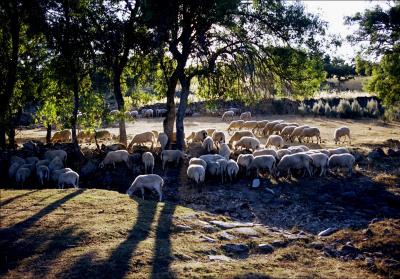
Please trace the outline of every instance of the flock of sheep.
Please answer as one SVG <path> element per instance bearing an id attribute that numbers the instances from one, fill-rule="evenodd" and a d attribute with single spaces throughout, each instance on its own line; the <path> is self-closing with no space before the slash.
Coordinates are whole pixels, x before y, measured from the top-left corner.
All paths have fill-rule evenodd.
<path id="1" fill-rule="evenodd" d="M 225 132 L 214 129 L 206 129 L 193 132 L 186 138 L 186 143 L 198 143 L 202 147 L 204 155 L 193 157 L 180 150 L 167 150 L 168 138 L 166 134 L 155 131 L 146 132 L 135 135 L 126 150 L 109 151 L 99 166 L 103 168 L 110 165 L 115 168 L 117 163 L 125 163 L 128 168 L 132 167 L 129 151 L 133 145 L 142 145 L 150 142 L 152 151 L 154 145 L 159 143 L 161 147 L 160 157 L 163 170 L 171 163 L 177 164 L 190 158 L 188 167 L 186 171 L 187 177 L 197 184 L 203 184 L 207 176 L 219 178 L 222 183 L 235 180 L 240 172 L 249 177 L 262 177 L 266 175 L 277 178 L 285 176 L 292 176 L 296 171 L 309 176 L 317 175 L 321 176 L 325 175 L 328 169 L 334 170 L 338 168 L 345 169 L 350 175 L 356 160 L 345 147 L 330 149 L 309 149 L 306 145 L 288 146 L 283 149 L 285 142 L 297 140 L 301 143 L 305 139 L 312 141 L 315 136 L 317 143 L 321 142 L 320 131 L 317 127 L 311 127 L 294 123 L 288 123 L 282 120 L 268 121 L 269 120 L 251 121 L 251 112 L 245 112 L 240 115 L 240 120 L 232 120 L 237 111 L 229 110 L 222 115 L 223 122 L 231 118 L 231 121 L 227 129 L 229 134 L 233 133 L 227 144 Z M 44 185 L 48 180 L 57 183 L 58 187 L 70 186 L 79 187 L 79 175 L 69 168 L 65 167 L 67 152 L 60 150 L 52 150 L 45 153 L 42 161 L 35 157 L 31 157 L 24 159 L 14 156 L 10 160 L 9 176 L 21 186 L 34 171 L 40 184 Z M 144 196 L 144 188 L 155 190 L 162 201 L 162 188 L 164 184 L 163 178 L 154 173 L 155 153 L 146 152 L 141 155 L 145 173 L 136 177 L 127 192 L 130 196 L 139 189 Z M 335 144 L 345 137 L 350 140 L 350 130 L 346 127 L 335 129 L 334 136 Z M 268 137 L 264 147 L 257 137 Z M 233 160 L 234 150 L 240 153 L 236 160 Z M 176 140 L 176 134 L 172 141 Z"/>

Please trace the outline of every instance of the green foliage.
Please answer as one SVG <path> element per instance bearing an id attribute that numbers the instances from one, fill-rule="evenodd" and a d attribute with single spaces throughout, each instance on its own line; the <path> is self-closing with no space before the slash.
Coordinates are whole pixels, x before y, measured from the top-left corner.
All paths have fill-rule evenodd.
<path id="1" fill-rule="evenodd" d="M 366 108 L 365 106 L 366 112 L 369 116 L 375 117 L 378 117 L 380 115 L 379 106 L 377 101 L 373 99 L 370 99 L 367 103 Z"/>
<path id="2" fill-rule="evenodd" d="M 323 60 L 324 60 L 324 69 L 327 73 L 327 77 L 330 78 L 335 78 L 337 79 L 339 83 L 350 79 L 353 78 L 356 72 L 354 66 L 348 64 L 342 59 L 336 57 L 332 58 L 328 55 L 326 55 Z"/>

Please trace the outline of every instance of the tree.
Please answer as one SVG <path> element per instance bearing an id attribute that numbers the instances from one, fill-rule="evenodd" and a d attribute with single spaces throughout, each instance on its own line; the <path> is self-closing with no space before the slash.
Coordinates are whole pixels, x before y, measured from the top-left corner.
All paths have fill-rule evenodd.
<path id="1" fill-rule="evenodd" d="M 348 64 L 342 59 L 335 57 L 332 60 L 327 54 L 324 58 L 324 69 L 327 73 L 327 77 L 330 78 L 336 78 L 338 81 L 338 89 L 340 92 L 341 84 L 341 83 L 346 81 L 350 79 L 353 79 L 356 73 L 354 66 L 352 66 Z"/>

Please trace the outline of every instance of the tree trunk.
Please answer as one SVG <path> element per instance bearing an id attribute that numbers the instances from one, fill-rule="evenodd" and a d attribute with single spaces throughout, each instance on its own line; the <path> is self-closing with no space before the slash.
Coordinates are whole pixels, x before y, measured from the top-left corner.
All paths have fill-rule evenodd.
<path id="1" fill-rule="evenodd" d="M 120 112 L 124 113 L 125 110 L 124 105 L 124 101 L 121 90 L 121 83 L 120 79 L 121 75 L 121 71 L 119 70 L 115 70 L 114 73 L 114 82 L 113 80 L 114 86 L 114 95 L 116 99 L 117 103 L 118 109 Z M 119 142 L 127 146 L 127 138 L 125 122 L 125 114 L 123 114 L 119 119 Z"/>
<path id="2" fill-rule="evenodd" d="M 79 85 L 77 77 L 76 79 L 74 79 L 73 89 L 74 99 L 74 106 L 71 124 L 72 128 L 72 143 L 74 143 L 74 145 L 78 146 L 77 133 L 77 118 L 79 106 Z"/>
<path id="3" fill-rule="evenodd" d="M 179 79 L 181 84 L 182 88 L 180 99 L 180 103 L 178 109 L 177 117 L 176 121 L 177 143 L 177 149 L 182 150 L 184 149 L 185 145 L 184 124 L 183 122 L 184 120 L 187 104 L 188 97 L 190 88 L 190 79 L 183 76 Z"/>
<path id="4" fill-rule="evenodd" d="M 46 143 L 50 143 L 51 141 L 51 133 L 52 127 L 49 123 L 47 126 L 46 135 Z"/>
<path id="5" fill-rule="evenodd" d="M 12 124 L 9 130 L 9 148 L 11 149 L 15 149 L 15 126 L 13 125 Z"/>
<path id="6" fill-rule="evenodd" d="M 176 108 L 175 107 L 175 99 L 174 101 L 176 87 L 178 80 L 177 76 L 178 75 L 174 74 L 170 77 L 168 84 L 167 94 L 166 108 L 167 106 L 167 113 L 165 118 L 163 122 L 163 126 L 164 132 L 167 134 L 169 141 L 168 145 L 169 147 L 172 141 L 173 130 L 175 119 Z"/>
<path id="7" fill-rule="evenodd" d="M 0 148 L 5 148 L 6 146 L 6 130 L 4 125 L 2 124 L 0 124 Z"/>

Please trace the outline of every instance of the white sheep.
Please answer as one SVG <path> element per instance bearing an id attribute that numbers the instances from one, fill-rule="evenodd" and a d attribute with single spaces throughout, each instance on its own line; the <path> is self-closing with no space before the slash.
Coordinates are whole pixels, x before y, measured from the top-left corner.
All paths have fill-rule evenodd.
<path id="1" fill-rule="evenodd" d="M 54 182 L 54 183 L 58 182 L 58 177 L 59 179 L 60 174 L 65 173 L 73 170 L 69 168 L 62 168 L 64 169 L 55 170 L 50 172 L 50 181 Z"/>
<path id="2" fill-rule="evenodd" d="M 186 139 L 187 141 L 191 140 L 193 142 L 203 142 L 204 140 L 207 136 L 208 135 L 206 130 L 204 129 L 202 130 L 196 131 L 191 133 Z"/>
<path id="3" fill-rule="evenodd" d="M 260 146 L 260 141 L 257 139 L 253 137 L 245 137 L 247 136 L 243 137 L 238 141 L 237 141 L 235 145 L 235 149 L 238 149 L 238 147 L 248 149 L 252 149 L 253 151 L 259 148 Z"/>
<path id="4" fill-rule="evenodd" d="M 139 112 L 136 110 L 132 110 L 130 113 L 131 118 L 137 118 L 139 116 Z"/>
<path id="5" fill-rule="evenodd" d="M 230 124 L 229 123 L 227 130 L 229 134 L 232 130 L 239 129 L 240 129 L 244 123 L 244 120 L 238 120 L 234 121 L 231 121 Z"/>
<path id="6" fill-rule="evenodd" d="M 54 133 L 53 137 L 51 138 L 51 142 L 69 142 L 71 139 L 71 131 L 68 129 L 64 129 L 66 130 L 59 131 Z"/>
<path id="7" fill-rule="evenodd" d="M 271 131 L 271 135 L 272 134 L 275 132 L 277 133 L 275 134 L 280 134 L 283 129 L 287 126 L 289 126 L 289 124 L 284 122 L 280 123 L 279 123 L 275 125 L 274 125 Z"/>
<path id="8" fill-rule="evenodd" d="M 335 130 L 334 135 L 334 140 L 335 144 L 340 143 L 340 138 L 345 137 L 347 136 L 349 140 L 349 144 L 351 144 L 350 129 L 348 127 L 344 126 Z"/>
<path id="9" fill-rule="evenodd" d="M 237 176 L 239 171 L 239 167 L 237 163 L 233 160 L 231 159 L 227 162 L 226 169 L 226 174 L 230 181 L 233 181 Z"/>
<path id="10" fill-rule="evenodd" d="M 235 113 L 235 112 L 230 110 L 225 112 L 224 112 L 222 116 L 222 121 L 227 121 L 229 119 L 233 120 Z"/>
<path id="11" fill-rule="evenodd" d="M 287 126 L 283 128 L 280 134 L 280 136 L 286 140 L 290 140 L 289 139 L 295 128 L 298 128 L 295 126 Z"/>
<path id="12" fill-rule="evenodd" d="M 202 144 L 202 148 L 207 152 L 209 153 L 210 152 L 213 150 L 213 142 L 214 144 L 213 139 L 209 136 L 207 136 L 204 140 Z"/>
<path id="13" fill-rule="evenodd" d="M 142 161 L 144 165 L 144 168 L 145 174 L 149 171 L 151 173 L 153 173 L 154 167 L 154 162 L 155 162 L 153 154 L 150 152 L 144 152 L 142 155 Z"/>
<path id="14" fill-rule="evenodd" d="M 56 157 L 60 158 L 63 163 L 65 164 L 67 159 L 67 152 L 63 150 L 49 150 L 44 153 L 44 158 L 49 160 L 50 162 Z"/>
<path id="15" fill-rule="evenodd" d="M 128 151 L 124 150 L 115 150 L 117 151 L 112 151 L 108 152 L 106 156 L 102 162 L 99 164 L 100 168 L 104 168 L 107 164 L 108 165 L 112 164 L 114 168 L 116 167 L 116 163 L 126 162 L 127 167 L 130 167 L 129 155 Z"/>
<path id="16" fill-rule="evenodd" d="M 208 154 L 204 155 L 201 155 L 199 158 L 203 160 L 208 164 L 211 162 L 215 162 L 214 163 L 221 159 L 224 159 L 224 157 L 218 154 Z"/>
<path id="17" fill-rule="evenodd" d="M 254 133 L 260 133 L 260 131 L 262 131 L 269 122 L 268 120 L 260 120 L 262 121 L 257 121 L 257 125 L 256 126 L 252 131 Z"/>
<path id="18" fill-rule="evenodd" d="M 205 170 L 207 166 L 206 160 L 205 162 L 203 159 L 197 158 L 193 157 L 195 158 L 191 158 L 189 162 L 189 165 L 200 165 L 204 167 Z"/>
<path id="19" fill-rule="evenodd" d="M 14 162 L 14 164 L 13 162 L 9 168 L 8 173 L 10 179 L 13 179 L 14 178 L 16 173 L 22 164 L 21 164 L 18 162 Z"/>
<path id="20" fill-rule="evenodd" d="M 233 143 L 238 141 L 243 137 L 251 137 L 255 138 L 255 135 L 250 131 L 236 131 L 232 136 L 229 141 L 229 144 L 232 146 Z"/>
<path id="21" fill-rule="evenodd" d="M 301 133 L 299 137 L 299 141 L 300 143 L 303 138 L 307 138 L 307 143 L 310 137 L 311 139 L 312 143 L 313 141 L 313 137 L 316 137 L 317 141 L 318 144 L 318 140 L 320 144 L 322 141 L 320 136 L 320 132 L 319 128 L 315 127 L 312 127 L 308 128 L 304 128 Z"/>
<path id="22" fill-rule="evenodd" d="M 294 169 L 303 170 L 305 169 L 308 173 L 310 177 L 312 175 L 311 171 L 310 166 L 312 163 L 312 159 L 309 155 L 302 153 L 297 153 L 295 154 L 287 155 L 283 156 L 277 166 L 278 172 L 278 177 L 281 171 L 282 172 L 286 172 L 286 173 L 291 175 L 291 170 Z"/>
<path id="23" fill-rule="evenodd" d="M 284 145 L 284 141 L 282 137 L 278 135 L 270 135 L 267 140 L 265 147 L 273 146 L 277 148 L 278 149 Z"/>
<path id="24" fill-rule="evenodd" d="M 252 131 L 257 127 L 258 123 L 257 121 L 245 121 L 241 127 L 240 129 L 245 129 L 252 130 Z"/>
<path id="25" fill-rule="evenodd" d="M 48 159 L 44 159 L 42 160 L 38 160 L 40 161 L 36 162 L 36 168 L 38 168 L 38 167 L 43 165 L 47 166 L 51 163 L 50 162 Z"/>
<path id="26" fill-rule="evenodd" d="M 246 171 L 246 175 L 249 175 L 250 170 L 250 166 L 253 160 L 254 160 L 254 156 L 251 154 L 240 154 L 237 159 L 238 166 Z"/>
<path id="27" fill-rule="evenodd" d="M 290 142 L 294 142 L 295 139 L 299 137 L 300 137 L 301 133 L 302 133 L 303 129 L 308 128 L 310 127 L 307 125 L 303 125 L 301 126 L 300 126 L 294 129 L 292 133 L 289 138 L 292 141 Z"/>
<path id="28" fill-rule="evenodd" d="M 159 142 L 161 147 L 161 150 L 165 150 L 166 147 L 168 142 L 168 137 L 166 133 L 162 132 L 160 133 L 159 133 L 158 137 L 157 142 Z"/>
<path id="29" fill-rule="evenodd" d="M 28 168 L 24 168 L 22 167 L 18 169 L 15 175 L 16 179 L 17 186 L 19 186 L 23 187 L 23 186 L 26 181 L 30 176 L 31 174 L 31 170 Z"/>
<path id="30" fill-rule="evenodd" d="M 303 149 L 305 151 L 309 151 L 310 150 L 309 147 L 308 147 L 304 145 L 299 145 L 296 147 L 299 147 Z"/>
<path id="31" fill-rule="evenodd" d="M 214 162 L 210 161 L 211 162 L 207 162 L 207 166 L 206 171 L 209 175 L 214 176 L 218 176 L 220 173 L 220 164 L 218 162 Z"/>
<path id="32" fill-rule="evenodd" d="M 354 165 L 355 161 L 355 157 L 351 154 L 345 153 L 341 154 L 335 154 L 331 156 L 330 156 L 328 164 L 330 169 L 338 168 L 342 168 L 347 169 L 347 171 L 351 176 L 352 174 L 352 169 Z"/>
<path id="33" fill-rule="evenodd" d="M 162 201 L 162 189 L 164 184 L 164 180 L 159 175 L 155 174 L 147 174 L 145 175 L 141 175 L 137 176 L 127 191 L 127 193 L 131 198 L 135 191 L 140 190 L 141 190 L 143 200 L 144 198 L 144 188 L 146 188 L 150 190 L 154 190 L 158 193 L 159 197 L 159 201 Z"/>
<path id="34" fill-rule="evenodd" d="M 220 131 L 214 131 L 212 134 L 212 138 L 214 143 L 217 148 L 218 148 L 218 145 L 222 143 L 225 143 L 225 136 L 224 132 Z"/>
<path id="35" fill-rule="evenodd" d="M 232 111 L 233 111 L 235 115 L 238 115 L 240 112 L 240 110 L 241 109 L 232 107 L 227 110 Z"/>
<path id="36" fill-rule="evenodd" d="M 64 164 L 63 163 L 59 157 L 55 157 L 50 163 L 48 167 L 50 171 L 52 171 L 64 168 Z"/>
<path id="37" fill-rule="evenodd" d="M 152 150 L 155 141 L 155 137 L 153 132 L 143 132 L 145 133 L 136 134 L 133 138 L 128 147 L 128 150 L 130 150 L 133 145 L 136 144 L 141 145 L 150 142 L 151 144 L 151 148 Z"/>
<path id="38" fill-rule="evenodd" d="M 292 155 L 293 154 L 305 152 L 305 151 L 302 147 L 298 146 L 292 146 L 288 147 L 288 151 L 289 149 Z"/>
<path id="39" fill-rule="evenodd" d="M 31 164 L 36 165 L 36 164 L 39 160 L 39 158 L 37 157 L 32 156 L 34 157 L 28 157 L 25 159 L 28 164 Z"/>
<path id="40" fill-rule="evenodd" d="M 21 165 L 26 163 L 26 160 L 20 157 L 16 156 L 12 156 L 10 159 L 10 165 L 14 164 L 15 163 L 19 163 L 17 164 Z"/>
<path id="41" fill-rule="evenodd" d="M 267 170 L 270 175 L 274 174 L 274 172 L 276 164 L 276 160 L 274 156 L 270 155 L 261 155 L 259 156 L 255 156 L 250 165 L 250 169 L 256 169 L 257 173 L 257 176 L 260 176 L 260 170 L 264 170 L 263 171 Z"/>
<path id="42" fill-rule="evenodd" d="M 49 180 L 50 176 L 50 172 L 49 168 L 45 165 L 40 165 L 40 166 L 36 168 L 36 175 L 41 186 L 44 186 Z"/>
<path id="43" fill-rule="evenodd" d="M 310 151 L 312 151 L 322 153 L 328 156 L 329 157 L 331 155 L 329 151 L 326 149 L 314 149 Z"/>
<path id="44" fill-rule="evenodd" d="M 191 164 L 193 165 L 189 165 L 187 169 L 187 175 L 190 179 L 194 180 L 196 184 L 199 184 L 204 182 L 205 178 L 205 168 L 201 165 Z"/>
<path id="45" fill-rule="evenodd" d="M 279 161 L 283 156 L 292 154 L 291 150 L 287 149 L 280 149 L 276 151 Z"/>
<path id="46" fill-rule="evenodd" d="M 220 146 L 218 153 L 218 154 L 222 156 L 226 159 L 228 160 L 231 154 L 231 151 L 228 145 L 229 144 L 224 143 L 223 142 Z"/>
<path id="47" fill-rule="evenodd" d="M 328 167 L 328 162 L 329 158 L 326 154 L 320 153 L 313 153 L 308 155 L 312 158 L 312 165 L 315 171 L 318 167 L 320 169 L 320 173 L 319 176 L 321 176 L 326 175 L 326 171 Z"/>
<path id="48" fill-rule="evenodd" d="M 69 172 L 62 173 L 59 175 L 57 184 L 59 189 L 64 189 L 65 186 L 72 186 L 77 189 L 79 188 L 79 174 L 74 171 L 67 171 Z"/>
<path id="49" fill-rule="evenodd" d="M 273 131 L 274 126 L 280 123 L 284 122 L 284 120 L 273 120 L 275 121 L 271 121 L 265 125 L 262 131 L 262 135 L 266 136 L 272 134 L 272 129 Z"/>
<path id="50" fill-rule="evenodd" d="M 152 109 L 147 109 L 143 112 L 143 116 L 147 118 L 153 117 L 154 112 L 153 111 Z"/>
<path id="51" fill-rule="evenodd" d="M 278 156 L 277 151 L 276 151 L 273 149 L 268 149 L 264 148 L 264 149 L 255 150 L 253 153 L 253 155 L 254 157 L 262 155 L 271 155 L 275 157 L 277 160 L 278 158 Z"/>
<path id="52" fill-rule="evenodd" d="M 176 165 L 178 165 L 181 159 L 183 159 L 181 160 L 187 159 L 187 155 L 183 152 L 179 150 L 163 150 L 161 153 L 162 166 L 163 170 L 165 170 L 165 166 L 167 162 L 175 162 Z"/>
<path id="53" fill-rule="evenodd" d="M 252 120 L 251 119 L 251 112 L 247 111 L 248 112 L 244 112 L 240 115 L 240 119 L 246 121 Z"/>
<path id="54" fill-rule="evenodd" d="M 350 153 L 348 149 L 344 147 L 337 147 L 339 148 L 330 149 L 326 150 L 329 152 L 329 156 L 337 154 L 341 154 Z"/>

